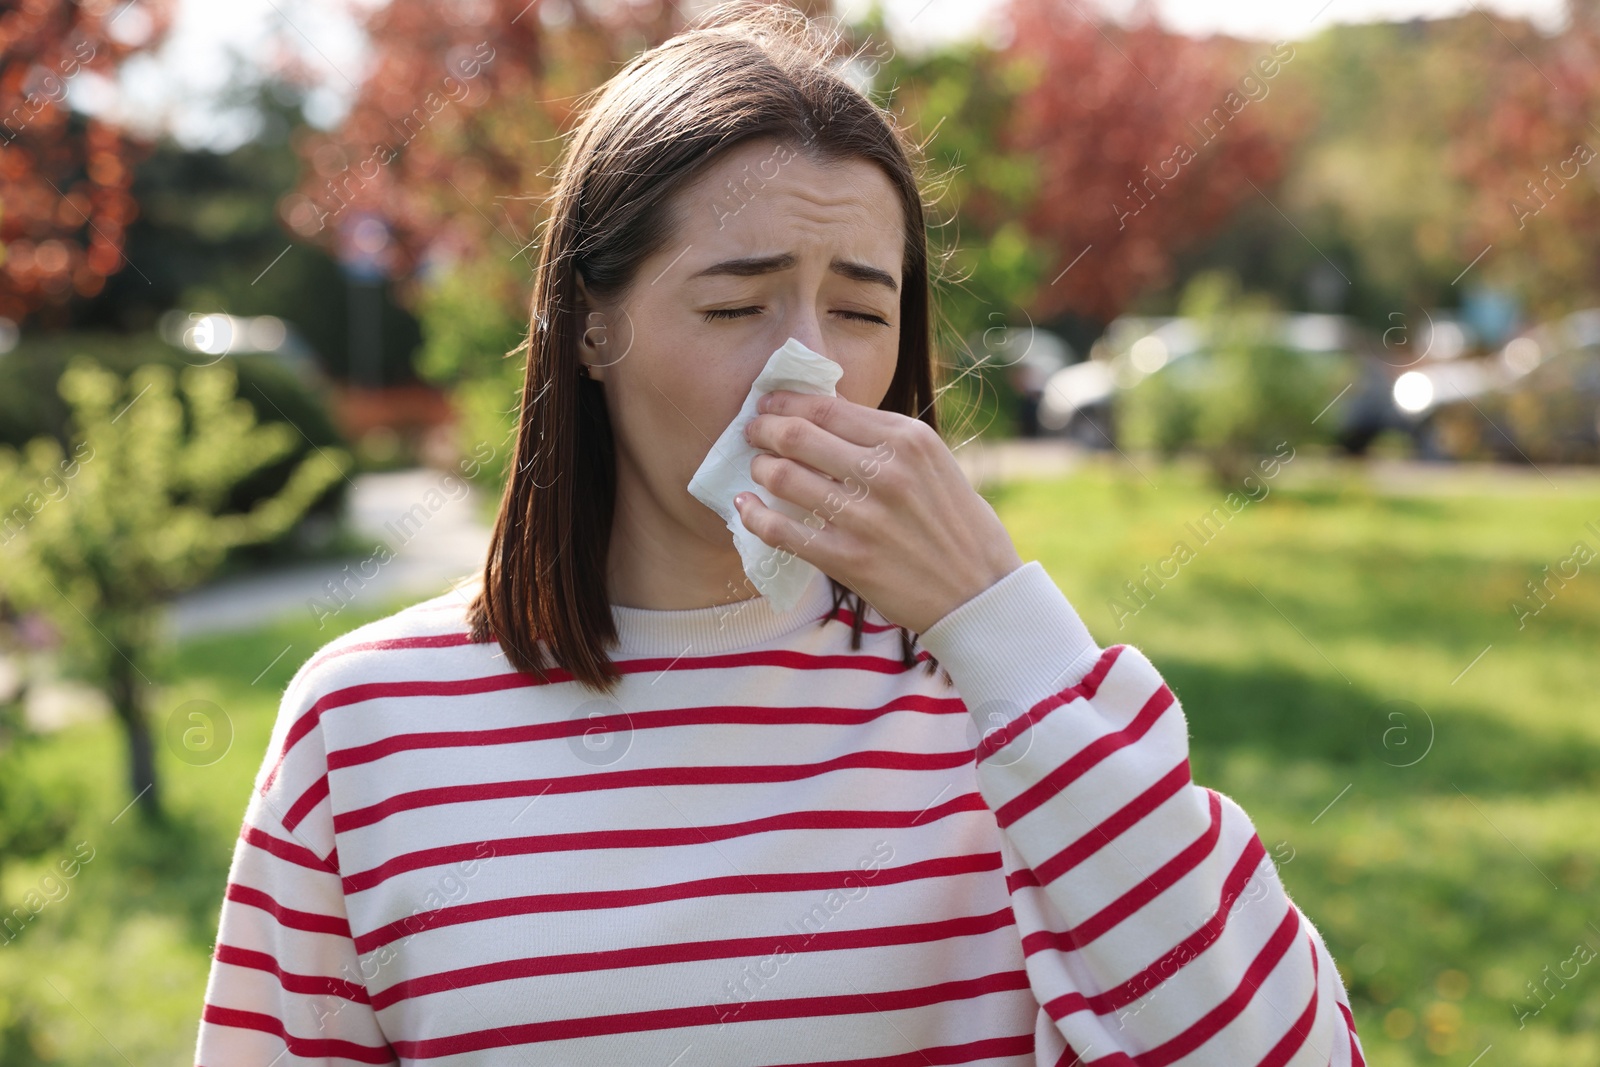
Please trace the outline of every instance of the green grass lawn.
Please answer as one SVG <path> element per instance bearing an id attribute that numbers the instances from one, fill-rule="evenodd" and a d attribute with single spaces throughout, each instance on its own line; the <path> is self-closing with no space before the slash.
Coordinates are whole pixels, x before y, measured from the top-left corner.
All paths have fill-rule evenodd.
<path id="1" fill-rule="evenodd" d="M 1236 798 L 1250 812 L 1292 895 L 1323 932 L 1346 978 L 1372 1065 L 1467 1064 L 1491 1045 L 1477 1067 L 1600 1064 L 1600 963 L 1579 967 L 1576 946 L 1600 944 L 1600 720 L 1594 715 L 1600 672 L 1600 559 L 1585 567 L 1521 630 L 1509 604 L 1581 539 L 1600 551 L 1600 489 L 1550 489 L 1535 479 L 1517 492 L 1378 496 L 1355 477 L 1312 478 L 1299 460 L 1277 479 L 1270 496 L 1229 516 L 1208 545 L 1186 529 L 1226 496 L 1189 472 L 1140 463 L 1153 487 L 1123 465 L 1092 465 L 1065 479 L 1016 483 L 988 492 L 1026 559 L 1041 559 L 1102 642 L 1137 644 L 1165 674 L 1189 715 L 1195 779 Z M 245 633 L 188 642 L 170 654 L 158 725 L 187 700 L 208 699 L 225 712 L 235 733 L 226 755 L 209 766 L 189 766 L 161 749 L 169 827 L 149 829 L 127 805 L 119 738 L 108 724 L 84 724 L 27 744 L 8 758 L 27 808 L 0 812 L 0 820 L 28 820 L 54 843 L 36 857 L 0 866 L 0 903 L 13 908 L 64 859 L 93 855 L 10 944 L 0 942 L 0 1064 L 189 1064 L 228 859 L 285 683 L 329 637 L 400 606 L 355 604 L 319 632 L 308 614 Z M 1141 607 L 1122 587 L 1169 558 L 1182 537 L 1195 553 Z"/>
<path id="2" fill-rule="evenodd" d="M 1480 1067 L 1600 1064 L 1600 965 L 1581 967 L 1600 934 L 1600 719 L 1594 715 L 1600 679 L 1600 558 L 1581 570 L 1522 629 L 1510 604 L 1583 541 L 1600 553 L 1600 488 L 1555 490 L 1534 478 L 1515 495 L 1377 496 L 1358 479 L 1292 481 L 1231 515 L 1206 545 L 1186 529 L 1227 495 L 1201 481 L 1143 466 L 1154 488 L 1123 466 L 1089 469 L 1067 480 L 1013 483 L 990 495 L 1024 557 L 1042 560 L 1102 643 L 1136 644 L 1161 669 L 1187 711 L 1195 779 L 1234 797 L 1249 811 L 1292 896 L 1324 933 L 1345 977 L 1371 1064 L 1468 1063 L 1492 1044 Z M 1142 607 L 1123 588 L 1159 564 L 1171 581 L 1150 583 Z M 1166 563 L 1181 538 L 1195 553 L 1185 564 Z"/>

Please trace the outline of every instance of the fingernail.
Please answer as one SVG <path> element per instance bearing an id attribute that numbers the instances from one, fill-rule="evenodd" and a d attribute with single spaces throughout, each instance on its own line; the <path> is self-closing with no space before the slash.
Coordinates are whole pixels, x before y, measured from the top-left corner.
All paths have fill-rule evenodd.
<path id="1" fill-rule="evenodd" d="M 736 508 L 742 509 L 748 497 L 747 493 L 742 492 L 735 495 L 734 501 Z"/>

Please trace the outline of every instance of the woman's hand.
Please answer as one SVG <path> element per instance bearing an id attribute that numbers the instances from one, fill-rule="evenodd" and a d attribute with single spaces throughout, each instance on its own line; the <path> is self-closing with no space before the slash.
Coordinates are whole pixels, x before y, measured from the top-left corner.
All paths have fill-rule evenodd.
<path id="1" fill-rule="evenodd" d="M 845 398 L 779 390 L 763 395 L 745 433 L 749 443 L 767 452 L 752 460 L 751 478 L 778 496 L 812 512 L 806 522 L 797 522 L 748 493 L 734 503 L 745 526 L 765 543 L 799 556 L 860 595 L 892 623 L 919 633 L 1023 564 L 997 513 L 969 484 L 954 457 L 936 431 L 918 419 L 857 404 Z"/>

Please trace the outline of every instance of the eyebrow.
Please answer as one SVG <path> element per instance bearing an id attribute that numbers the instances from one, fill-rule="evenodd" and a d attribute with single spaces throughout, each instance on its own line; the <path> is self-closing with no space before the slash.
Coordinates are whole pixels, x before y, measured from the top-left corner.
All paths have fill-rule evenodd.
<path id="1" fill-rule="evenodd" d="M 706 276 L 718 275 L 753 276 L 784 270 L 794 266 L 798 259 L 791 252 L 768 256 L 736 258 L 713 264 L 691 275 L 691 279 Z M 830 270 L 850 279 L 884 286 L 892 292 L 898 292 L 898 284 L 890 274 L 880 269 L 858 262 L 835 259 L 829 263 Z"/>

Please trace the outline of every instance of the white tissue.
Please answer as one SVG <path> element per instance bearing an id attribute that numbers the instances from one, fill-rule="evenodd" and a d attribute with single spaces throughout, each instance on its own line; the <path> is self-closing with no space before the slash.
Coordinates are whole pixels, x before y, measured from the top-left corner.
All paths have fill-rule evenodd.
<path id="1" fill-rule="evenodd" d="M 776 389 L 818 395 L 837 395 L 834 386 L 843 373 L 842 366 L 815 352 L 792 337 L 773 352 L 752 385 L 740 411 L 721 434 L 687 486 L 690 493 L 724 519 L 740 555 L 746 575 L 777 612 L 791 611 L 817 572 L 817 568 L 794 554 L 785 559 L 783 550 L 770 546 L 745 528 L 732 501 L 739 492 L 753 492 L 767 506 L 802 523 L 810 513 L 799 506 L 769 493 L 755 482 L 750 474 L 751 460 L 761 452 L 743 437 L 745 425 L 758 414 L 755 406 L 761 396 Z"/>

